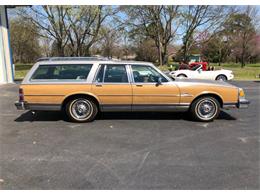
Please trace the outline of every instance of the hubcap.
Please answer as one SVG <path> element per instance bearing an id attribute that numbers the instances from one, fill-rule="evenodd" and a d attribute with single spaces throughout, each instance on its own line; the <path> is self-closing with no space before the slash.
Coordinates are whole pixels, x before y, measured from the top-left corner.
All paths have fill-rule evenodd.
<path id="1" fill-rule="evenodd" d="M 197 110 L 198 114 L 201 118 L 210 119 L 215 115 L 217 110 L 215 102 L 214 102 L 210 100 L 205 100 L 201 101 L 198 105 Z"/>
<path id="2" fill-rule="evenodd" d="M 225 81 L 226 81 L 226 78 L 224 76 L 220 76 L 219 75 L 218 80 Z"/>
<path id="3" fill-rule="evenodd" d="M 74 117 L 78 119 L 84 119 L 88 117 L 92 111 L 92 107 L 90 103 L 88 101 L 80 99 L 80 100 L 75 101 L 72 105 L 71 107 L 71 111 Z"/>

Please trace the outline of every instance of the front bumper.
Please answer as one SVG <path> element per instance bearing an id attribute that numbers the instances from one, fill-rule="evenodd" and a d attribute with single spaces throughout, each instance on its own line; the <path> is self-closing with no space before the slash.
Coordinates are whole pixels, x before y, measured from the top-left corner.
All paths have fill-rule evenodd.
<path id="1" fill-rule="evenodd" d="M 250 101 L 244 98 L 240 98 L 237 103 L 224 103 L 223 106 L 224 109 L 239 108 L 248 108 L 250 103 Z"/>
<path id="2" fill-rule="evenodd" d="M 237 104 L 237 108 L 248 108 L 250 103 L 250 101 L 244 98 L 241 99 L 240 98 Z"/>

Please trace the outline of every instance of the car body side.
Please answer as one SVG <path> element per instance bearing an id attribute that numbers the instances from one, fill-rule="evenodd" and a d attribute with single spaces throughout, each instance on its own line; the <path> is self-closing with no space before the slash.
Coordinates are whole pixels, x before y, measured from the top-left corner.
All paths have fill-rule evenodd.
<path id="1" fill-rule="evenodd" d="M 157 107 L 151 107 L 151 110 L 162 109 L 159 111 L 164 111 L 163 106 L 170 108 L 169 110 L 173 111 L 173 109 L 187 111 L 191 103 L 197 98 L 204 95 L 212 95 L 218 99 L 222 107 L 230 105 L 235 105 L 238 103 L 239 95 L 239 89 L 232 85 L 222 82 L 211 83 L 195 81 L 189 81 L 189 82 L 181 80 L 169 81 L 157 86 L 157 93 L 155 93 L 155 83 L 144 84 L 142 89 L 138 88 L 136 84 L 131 79 L 129 83 L 110 83 L 104 84 L 106 87 L 99 89 L 96 83 L 93 81 L 98 70 L 99 64 L 123 64 L 128 65 L 143 64 L 139 62 L 132 63 L 130 62 L 88 62 L 89 64 L 93 64 L 88 77 L 85 81 L 76 81 L 72 82 L 66 81 L 57 82 L 53 81 L 39 82 L 35 82 L 30 79 L 32 75 L 39 65 L 46 64 L 55 64 L 60 63 L 65 64 L 69 64 L 73 63 L 78 64 L 87 62 L 75 62 L 66 61 L 62 62 L 44 62 L 36 63 L 25 78 L 20 87 L 23 91 L 24 95 L 24 100 L 27 104 L 27 109 L 32 110 L 61 110 L 64 103 L 69 98 L 78 95 L 87 96 L 94 99 L 98 104 L 100 110 L 105 111 L 132 111 L 135 105 L 139 107 L 133 110 L 148 111 L 147 107 L 156 105 Z M 145 65 L 152 66 L 161 73 L 158 69 L 151 64 L 143 63 Z M 145 107 L 141 109 L 143 105 Z"/>
<path id="2" fill-rule="evenodd" d="M 218 76 L 223 75 L 225 76 L 227 80 L 231 80 L 235 77 L 234 76 L 232 72 L 233 71 L 222 69 L 220 70 L 204 71 L 201 68 L 201 71 L 197 70 L 179 70 L 170 72 L 171 77 L 175 78 L 179 76 L 180 75 L 184 75 L 188 78 L 204 79 L 215 80 L 216 80 Z"/>

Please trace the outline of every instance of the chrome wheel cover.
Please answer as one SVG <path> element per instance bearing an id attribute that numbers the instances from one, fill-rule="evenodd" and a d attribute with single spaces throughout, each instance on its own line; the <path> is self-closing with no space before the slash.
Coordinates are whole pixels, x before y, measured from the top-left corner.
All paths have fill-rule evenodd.
<path id="1" fill-rule="evenodd" d="M 217 80 L 224 81 L 226 81 L 227 80 L 225 76 L 221 75 L 219 76 L 218 76 Z"/>
<path id="2" fill-rule="evenodd" d="M 217 111 L 217 106 L 215 102 L 213 100 L 209 99 L 204 99 L 202 100 L 197 104 L 196 111 L 198 115 L 201 119 L 205 119 L 209 120 L 211 119 L 216 115 Z"/>
<path id="3" fill-rule="evenodd" d="M 73 117 L 78 120 L 85 120 L 90 117 L 93 111 L 93 108 L 91 104 L 88 100 L 84 99 L 78 99 L 73 102 L 72 103 L 70 107 L 70 111 Z"/>

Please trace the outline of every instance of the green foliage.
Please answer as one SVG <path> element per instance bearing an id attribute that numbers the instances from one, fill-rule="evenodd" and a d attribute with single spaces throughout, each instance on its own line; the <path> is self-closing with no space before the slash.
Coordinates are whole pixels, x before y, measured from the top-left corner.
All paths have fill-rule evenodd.
<path id="1" fill-rule="evenodd" d="M 252 46 L 251 41 L 256 33 L 255 28 L 252 22 L 252 18 L 249 15 L 249 13 L 232 13 L 226 20 L 223 26 L 224 28 L 222 32 L 227 37 L 227 41 L 231 42 L 230 43 L 230 47 L 231 53 L 234 57 L 234 58 L 240 62 L 242 67 L 246 65 L 245 64 L 248 60 L 251 54 L 250 47 Z"/>
<path id="2" fill-rule="evenodd" d="M 152 62 L 156 62 L 157 58 L 157 50 L 153 40 L 149 39 L 146 39 L 139 43 L 136 49 L 136 60 Z"/>
<path id="3" fill-rule="evenodd" d="M 41 54 L 41 50 L 39 41 L 38 28 L 32 23 L 26 20 L 16 17 L 18 18 L 13 18 L 10 22 L 10 26 L 11 46 L 13 55 L 13 59 L 14 63 L 18 62 L 23 63 L 32 62 L 36 60 Z"/>

